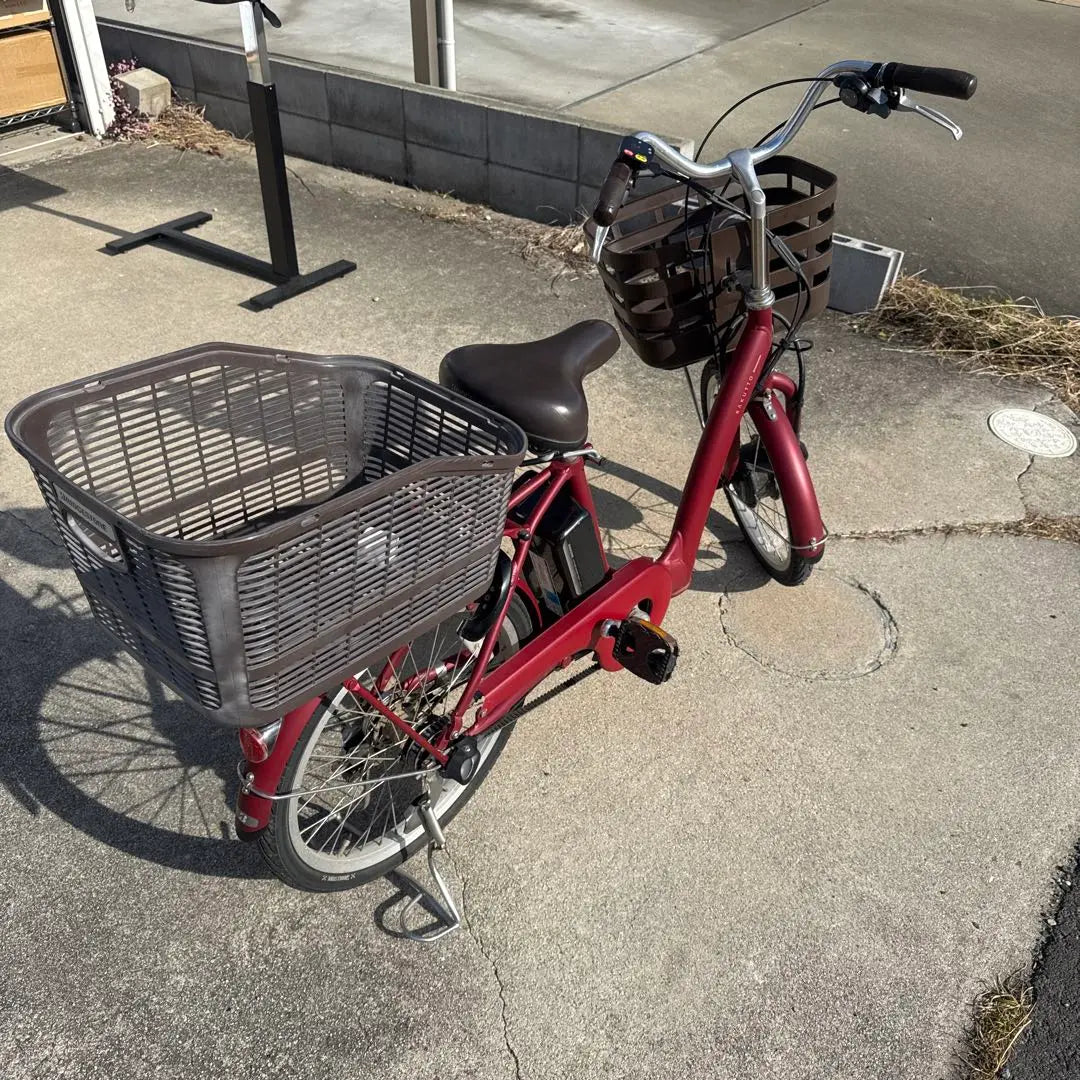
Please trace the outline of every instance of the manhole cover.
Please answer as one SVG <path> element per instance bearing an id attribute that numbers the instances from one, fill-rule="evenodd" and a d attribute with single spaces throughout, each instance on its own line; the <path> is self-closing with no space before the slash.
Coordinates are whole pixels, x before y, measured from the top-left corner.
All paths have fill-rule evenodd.
<path id="1" fill-rule="evenodd" d="M 1072 455 L 1077 450 L 1077 439 L 1063 424 L 1052 418 L 1030 410 L 1015 408 L 1006 408 L 994 412 L 989 418 L 988 423 L 991 431 L 999 438 L 1010 445 L 1032 455 L 1055 458 L 1063 458 Z"/>

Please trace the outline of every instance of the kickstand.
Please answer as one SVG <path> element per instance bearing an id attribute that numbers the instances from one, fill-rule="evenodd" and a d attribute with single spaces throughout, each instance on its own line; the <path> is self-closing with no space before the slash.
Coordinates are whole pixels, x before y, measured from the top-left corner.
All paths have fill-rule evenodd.
<path id="1" fill-rule="evenodd" d="M 435 904 L 437 918 L 442 925 L 427 933 L 410 929 L 406 924 L 409 913 L 423 899 L 420 894 L 414 896 L 401 912 L 399 924 L 402 933 L 411 940 L 426 943 L 432 943 L 459 928 L 462 921 L 449 889 L 435 863 L 435 851 L 445 850 L 445 839 L 426 791 L 416 803 L 428 839 L 427 858 L 429 871 L 438 889 L 442 903 L 441 908 Z"/>

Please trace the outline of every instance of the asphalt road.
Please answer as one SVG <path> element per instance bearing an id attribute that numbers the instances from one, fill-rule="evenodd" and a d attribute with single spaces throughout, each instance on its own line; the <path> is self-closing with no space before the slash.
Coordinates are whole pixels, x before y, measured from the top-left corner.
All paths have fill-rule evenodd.
<path id="1" fill-rule="evenodd" d="M 1080 1076 L 1080 888 L 1076 887 L 1076 875 L 1080 865 L 1075 859 L 1058 867 L 1056 878 L 1063 890 L 1061 902 L 1051 916 L 1047 939 L 1037 962 L 1033 980 L 1036 997 L 1036 1007 L 1031 1028 L 1010 1062 L 1009 1073 L 1011 1080 L 1070 1080 Z"/>
<path id="2" fill-rule="evenodd" d="M 979 90 L 970 102 L 922 97 L 958 122 L 966 133 L 959 144 L 926 120 L 896 113 L 885 121 L 837 107 L 824 110 L 808 121 L 792 152 L 833 170 L 839 177 L 837 230 L 904 250 L 906 271 L 927 270 L 933 279 L 947 284 L 996 285 L 1016 296 L 1036 296 L 1049 310 L 1080 315 L 1080 256 L 1076 178 L 1080 99 L 1072 90 L 1080 47 L 1080 8 L 1034 0 L 961 0 L 945 5 L 933 0 L 894 0 L 888 4 L 869 4 L 862 0 L 828 0 L 790 18 L 632 82 L 575 108 L 598 120 L 699 138 L 725 106 L 765 82 L 814 74 L 828 63 L 847 56 L 964 68 L 978 74 Z M 752 142 L 786 116 L 802 90 L 794 86 L 760 97 L 738 111 L 710 148 L 718 156 L 731 147 Z"/>

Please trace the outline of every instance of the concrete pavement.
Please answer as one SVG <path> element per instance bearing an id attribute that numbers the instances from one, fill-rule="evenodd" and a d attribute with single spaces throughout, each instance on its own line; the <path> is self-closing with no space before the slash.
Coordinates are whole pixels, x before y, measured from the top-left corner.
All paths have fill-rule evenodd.
<path id="1" fill-rule="evenodd" d="M 734 39 L 806 8 L 808 0 L 760 0 L 752 5 L 706 0 L 677 0 L 661 6 L 647 0 L 459 0 L 455 5 L 455 31 L 459 88 L 509 101 L 558 109 L 696 53 Z M 413 68 L 409 6 L 392 0 L 327 0 L 315 6 L 299 0 L 285 0 L 274 7 L 284 24 L 267 39 L 277 53 L 412 81 Z M 123 0 L 98 0 L 94 6 L 99 16 L 241 45 L 238 13 L 233 8 L 209 5 L 173 7 L 137 0 L 135 11 L 128 14 Z"/>
<path id="2" fill-rule="evenodd" d="M 851 56 L 968 68 L 979 75 L 979 90 L 972 102 L 935 101 L 966 130 L 958 146 L 940 129 L 908 115 L 884 122 L 836 108 L 812 118 L 793 150 L 839 175 L 838 230 L 907 251 L 906 267 L 946 284 L 995 285 L 1015 295 L 1033 295 L 1053 312 L 1080 314 L 1080 265 L 1075 226 L 1075 162 L 1080 103 L 1071 88 L 1080 40 L 1080 9 L 1030 0 L 961 0 L 945 6 L 930 0 L 898 0 L 886 5 L 854 0 L 767 0 L 749 4 L 721 0 L 506 0 L 463 3 L 455 7 L 460 89 L 573 113 L 630 130 L 650 129 L 700 139 L 718 115 L 745 93 L 773 80 L 814 75 L 829 62 Z M 387 0 L 341 0 L 313 5 L 289 0 L 278 5 L 285 25 L 268 39 L 278 54 L 412 79 L 407 5 Z M 141 0 L 129 16 L 122 0 L 96 0 L 95 9 L 103 16 L 238 44 L 238 20 L 233 8 L 194 3 L 171 7 Z M 711 146 L 716 156 L 754 140 L 788 115 L 802 88 L 787 88 L 761 97 L 738 111 Z"/>
<path id="3" fill-rule="evenodd" d="M 1016 536 L 947 535 L 948 524 L 1019 520 L 1035 491 L 1048 512 L 1075 513 L 1080 503 L 1080 463 L 1031 461 L 988 434 L 987 413 L 1009 403 L 1059 411 L 1048 391 L 958 375 L 930 358 L 896 352 L 828 317 L 813 329 L 806 439 L 832 542 L 824 562 L 801 592 L 764 583 L 718 505 L 695 580 L 665 621 L 684 649 L 676 679 L 660 690 L 625 677 L 592 677 L 527 715 L 490 778 L 449 832 L 455 886 L 463 896 L 469 929 L 428 950 L 394 938 L 395 881 L 330 898 L 293 893 L 265 875 L 253 850 L 228 838 L 235 750 L 95 631 L 22 459 L 0 447 L 0 610 L 9 635 L 0 708 L 0 848 L 8 868 L 0 889 L 7 972 L 0 1004 L 0 1049 L 10 1077 L 228 1076 L 518 1077 L 944 1078 L 978 980 L 1027 963 L 1053 882 L 1080 829 L 1080 762 L 1072 716 L 1080 548 Z M 258 316 L 237 306 L 254 290 L 250 280 L 152 247 L 111 260 L 96 250 L 111 236 L 204 207 L 216 213 L 203 235 L 258 254 L 262 244 L 252 157 L 209 158 L 135 146 L 108 148 L 0 174 L 0 260 L 19 268 L 0 314 L 2 408 L 45 385 L 203 340 L 238 340 L 312 351 L 370 352 L 433 376 L 443 351 L 468 341 L 532 338 L 608 310 L 598 281 L 559 276 L 476 224 L 450 224 L 428 216 L 442 201 L 296 161 L 295 211 L 303 265 L 351 256 L 360 268 L 347 278 Z M 611 462 L 596 479 L 608 545 L 617 556 L 659 550 L 694 446 L 696 423 L 679 374 L 650 371 L 625 350 L 589 380 L 594 440 Z"/>

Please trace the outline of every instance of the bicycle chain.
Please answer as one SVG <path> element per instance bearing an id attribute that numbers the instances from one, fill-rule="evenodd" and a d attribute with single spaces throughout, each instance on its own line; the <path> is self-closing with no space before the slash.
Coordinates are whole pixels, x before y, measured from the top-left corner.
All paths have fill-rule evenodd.
<path id="1" fill-rule="evenodd" d="M 569 676 L 526 705 L 524 698 L 487 731 L 492 732 L 497 732 L 519 719 L 525 714 L 545 704 L 566 690 L 569 689 L 602 668 L 597 661 L 588 667 Z"/>

